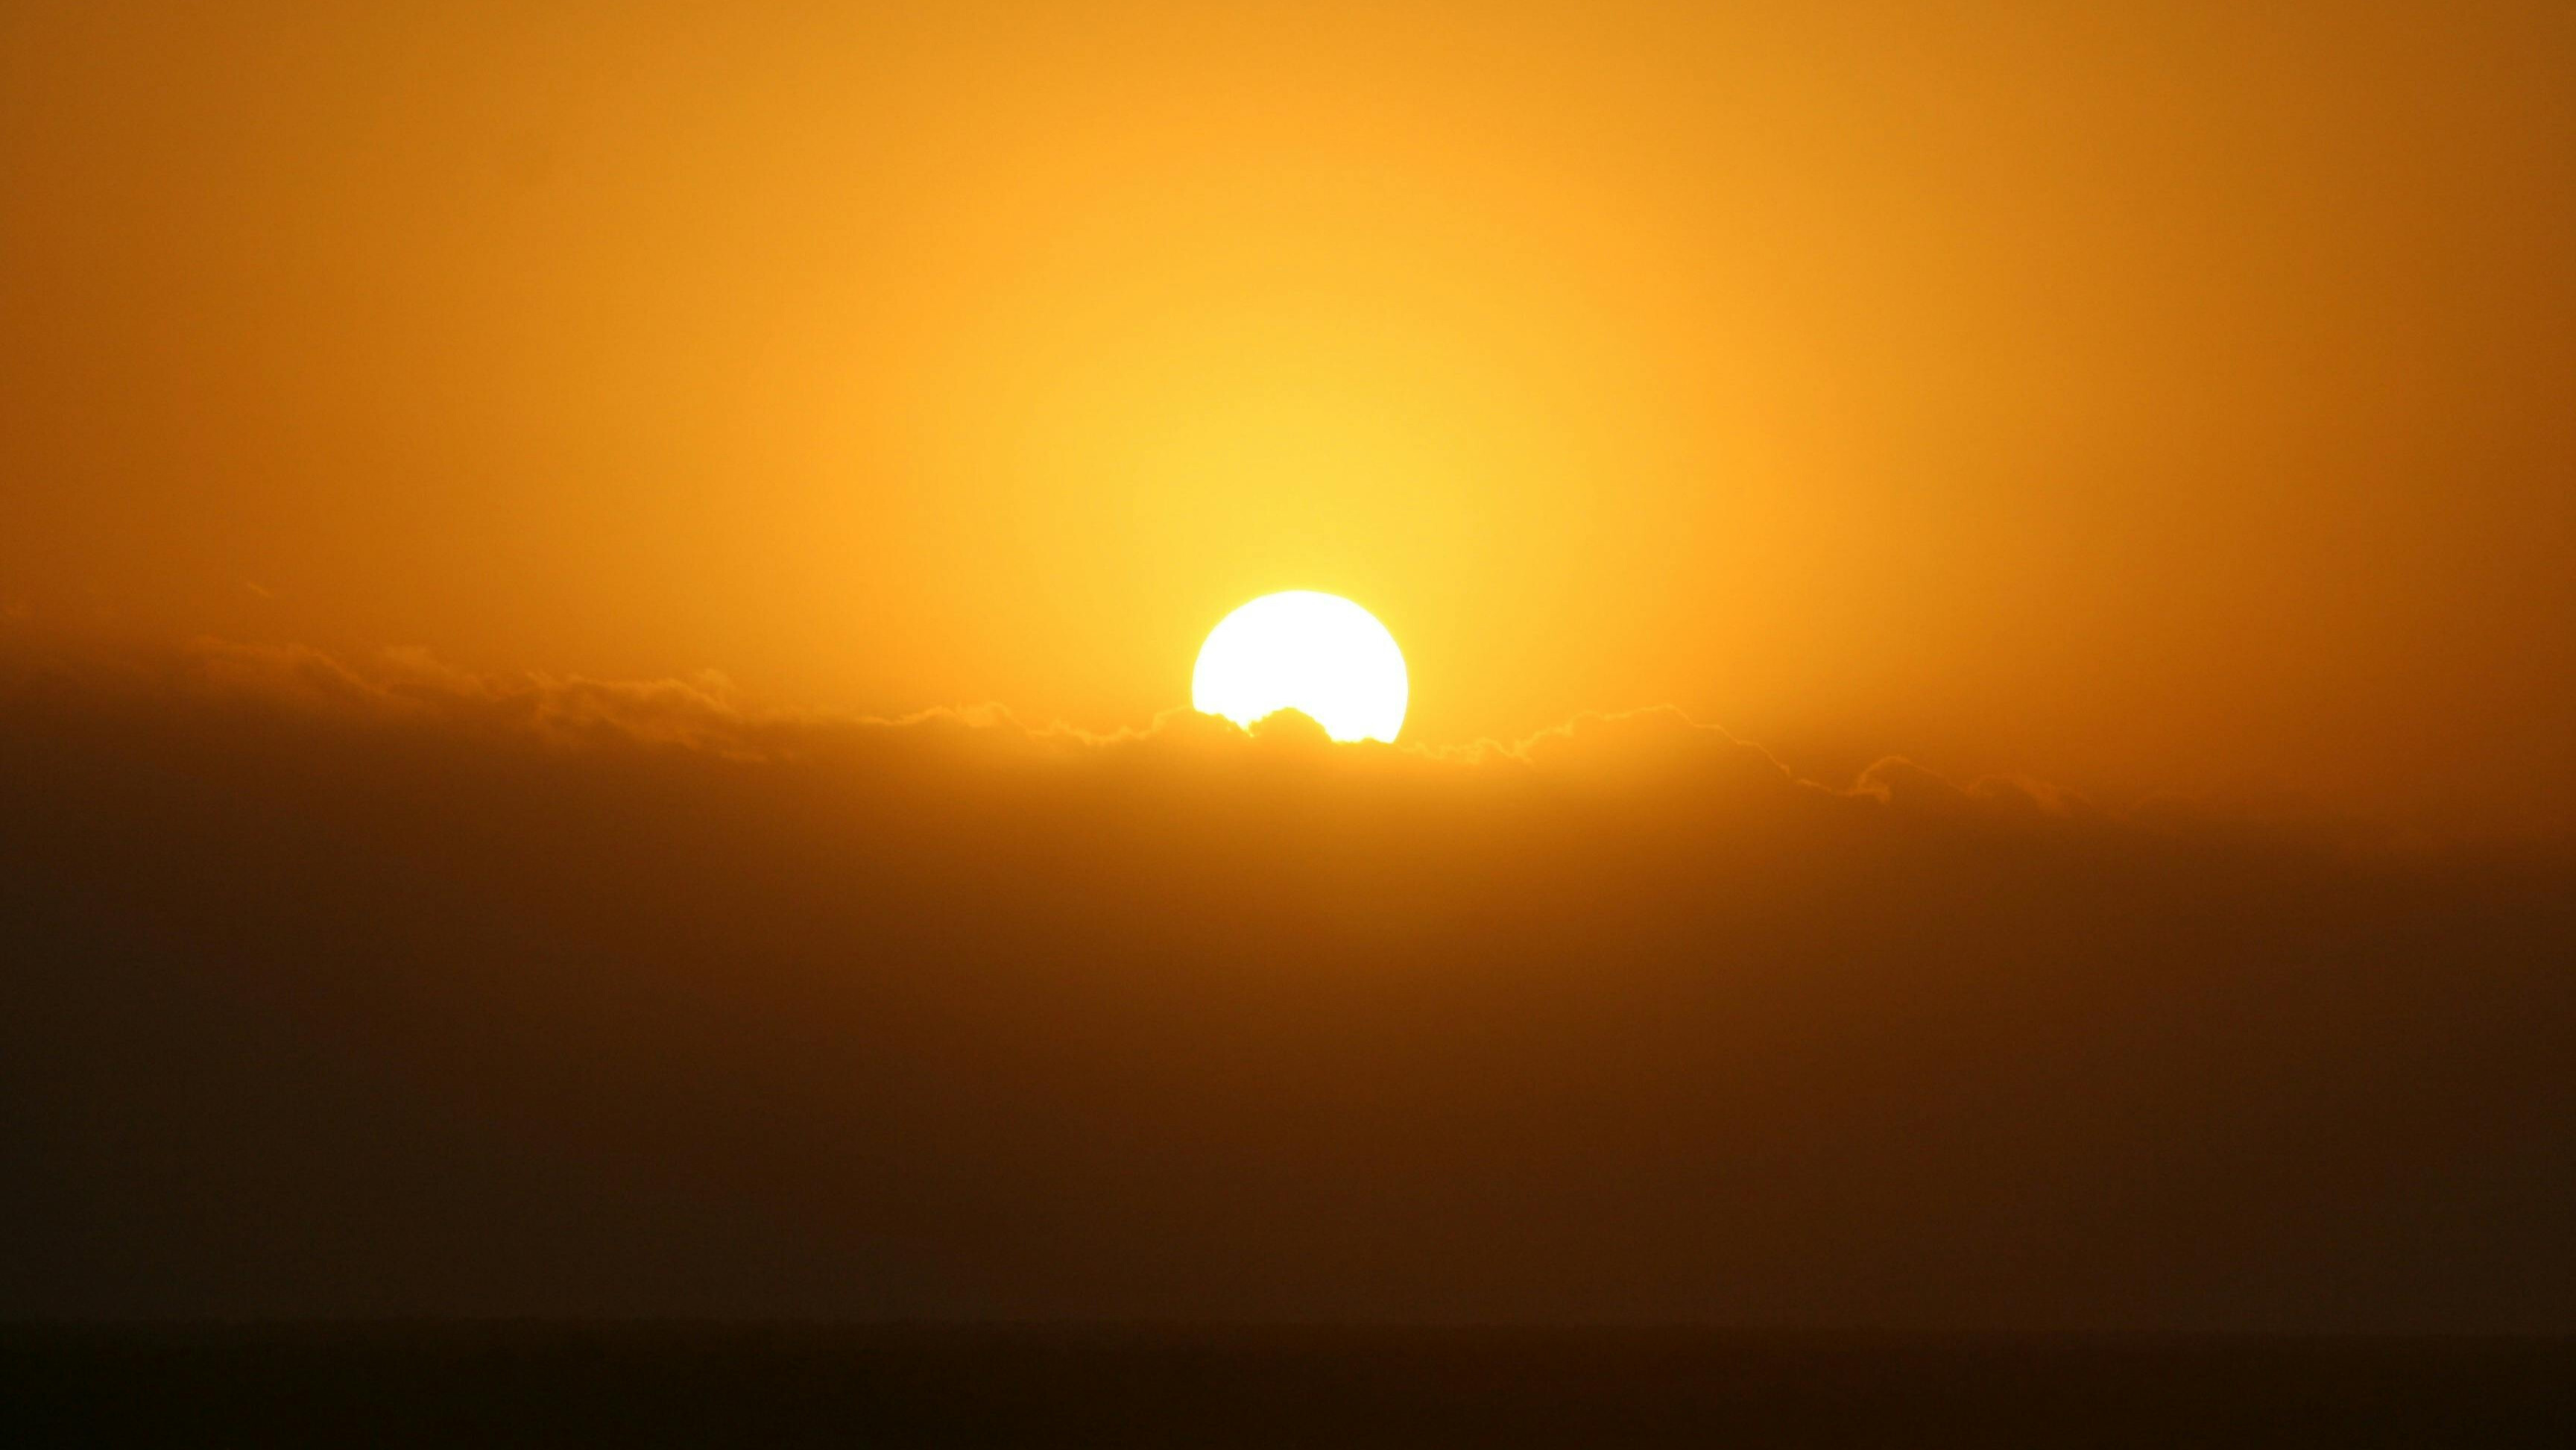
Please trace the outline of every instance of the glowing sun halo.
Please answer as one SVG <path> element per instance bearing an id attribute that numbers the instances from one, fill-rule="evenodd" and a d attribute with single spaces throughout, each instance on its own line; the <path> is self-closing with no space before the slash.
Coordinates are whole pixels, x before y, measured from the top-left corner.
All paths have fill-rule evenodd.
<path id="1" fill-rule="evenodd" d="M 1280 710 L 1294 707 L 1314 719 L 1334 741 L 1394 740 L 1403 720 L 1410 693 L 1403 655 L 1388 630 L 1362 607 L 1336 595 L 1292 590 L 1256 598 L 1227 615 L 1208 636 L 1198 655 L 1192 685 L 1193 707 L 1203 713 L 1221 715 L 1244 727 Z"/>

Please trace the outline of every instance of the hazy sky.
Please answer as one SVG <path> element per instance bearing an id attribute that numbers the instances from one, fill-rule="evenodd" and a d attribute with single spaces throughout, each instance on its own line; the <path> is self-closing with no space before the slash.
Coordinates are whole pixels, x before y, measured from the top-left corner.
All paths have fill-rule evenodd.
<path id="1" fill-rule="evenodd" d="M 0 1232 L 0 1316 L 497 1313 L 1708 1320 L 1722 1323 L 2568 1331 L 2576 1315 L 2576 401 L 2576 5 L 1831 5 L 126 5 L 14 0 L 0 6 Z M 1413 707 L 1398 745 L 1331 747 L 1291 718 L 1253 735 L 1183 709 L 1202 636 L 1250 597 L 1299 587 L 1349 595 L 1382 618 L 1410 658 Z"/>
<path id="2" fill-rule="evenodd" d="M 2154 791 L 2407 812 L 2471 827 L 2564 825 L 2576 805 L 2562 751 L 2576 724 L 2576 14 L 2565 5 L 1037 6 L 20 4 L 0 12 L 0 604 L 35 627 L 430 651 L 475 669 L 644 679 L 718 669 L 770 704 L 886 714 L 984 700 L 1098 730 L 1183 703 L 1198 638 L 1235 603 L 1281 587 L 1345 592 L 1388 622 L 1414 664 L 1413 740 L 1511 739 L 1586 711 L 1673 703 L 1837 782 L 1891 751 L 1959 776 L 2016 770 L 2122 802 Z"/>

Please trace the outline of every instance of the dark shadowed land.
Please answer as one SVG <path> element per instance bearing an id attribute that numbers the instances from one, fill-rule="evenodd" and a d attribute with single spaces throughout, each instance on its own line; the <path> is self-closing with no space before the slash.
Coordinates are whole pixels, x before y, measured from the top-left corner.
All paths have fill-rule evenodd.
<path id="1" fill-rule="evenodd" d="M 353 1326 L 21 1327 L 0 1331 L 0 1381 L 21 1422 L 62 1438 L 132 1438 L 194 1444 L 424 1444 L 1597 1445 L 1749 1443 L 1770 1446 L 2555 1445 L 2576 1431 L 2576 1344 L 2565 1340 L 1759 1334 L 1696 1329 L 1048 1327 L 424 1323 Z"/>

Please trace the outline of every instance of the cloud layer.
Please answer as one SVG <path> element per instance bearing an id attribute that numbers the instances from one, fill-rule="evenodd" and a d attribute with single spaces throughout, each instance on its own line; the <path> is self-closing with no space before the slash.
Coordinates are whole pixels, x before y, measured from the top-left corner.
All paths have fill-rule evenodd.
<path id="1" fill-rule="evenodd" d="M 1954 783 L 1894 760 L 1837 789 L 1795 779 L 1759 748 L 1665 710 L 1583 719 L 1520 743 L 1442 752 L 1329 745 L 1286 722 L 1251 736 L 1186 712 L 1107 738 L 958 710 L 887 723 L 746 711 L 720 682 L 490 681 L 409 656 L 354 666 L 309 650 L 210 646 L 154 658 L 19 654 L 0 680 L 0 911 L 13 1004 L 0 1028 L 0 1163 L 11 1183 L 0 1313 L 678 1313 L 1704 1319 L 1738 1322 L 2576 1328 L 2576 1083 L 2576 907 L 2564 861 L 2532 854 L 2366 850 L 2210 819 L 2113 817 L 2029 782 Z"/>

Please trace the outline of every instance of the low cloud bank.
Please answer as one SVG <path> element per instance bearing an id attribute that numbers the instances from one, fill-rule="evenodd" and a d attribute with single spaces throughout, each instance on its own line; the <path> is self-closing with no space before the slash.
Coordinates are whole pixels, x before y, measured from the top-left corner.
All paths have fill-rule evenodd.
<path id="1" fill-rule="evenodd" d="M 1110 737 L 1026 724 L 995 708 L 872 722 L 745 710 L 720 681 L 487 680 L 406 655 L 354 666 L 310 650 L 210 645 L 160 656 L 22 652 L 0 667 L 0 928 L 12 1003 L 0 1025 L 3 1314 L 574 1313 L 1466 1318 L 2271 1328 L 2576 1328 L 2575 872 L 2535 853 L 2368 849 L 2210 818 L 2120 818 L 2027 781 L 1953 782 L 1893 760 L 1840 787 L 1799 781 L 1759 748 L 1665 710 L 1582 719 L 1524 742 L 1445 751 L 1327 744 L 1287 722 L 1250 734 L 1185 711 Z"/>

